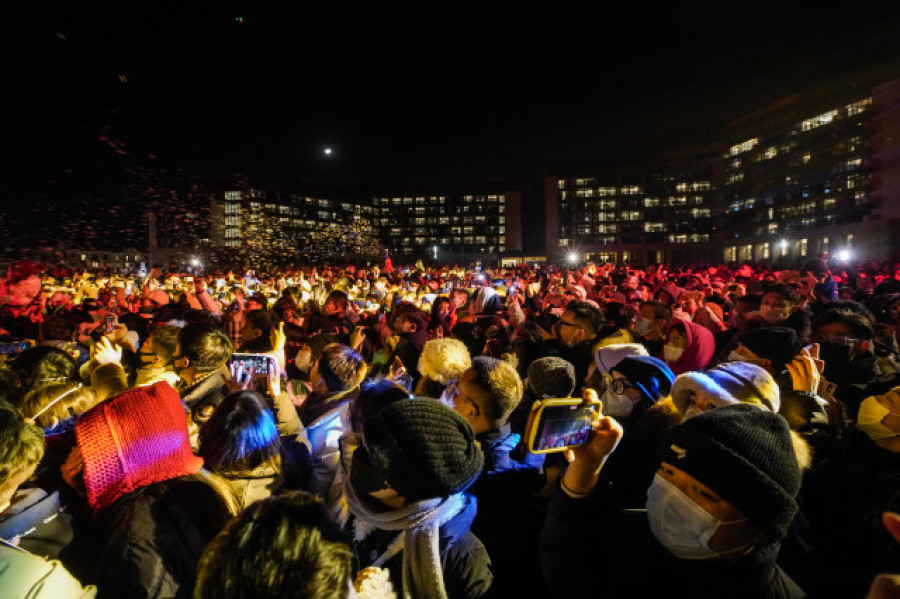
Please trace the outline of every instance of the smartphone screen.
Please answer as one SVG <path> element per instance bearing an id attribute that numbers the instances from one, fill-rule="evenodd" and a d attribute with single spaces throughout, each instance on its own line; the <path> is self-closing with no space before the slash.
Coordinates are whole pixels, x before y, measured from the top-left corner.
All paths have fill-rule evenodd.
<path id="1" fill-rule="evenodd" d="M 263 354 L 234 353 L 229 360 L 229 366 L 232 373 L 236 380 L 242 380 L 252 372 L 255 375 L 269 375 L 271 364 L 273 360 L 271 356 Z"/>
<path id="2" fill-rule="evenodd" d="M 597 412 L 598 404 L 587 404 L 582 403 L 571 405 L 549 405 L 542 408 L 537 416 L 538 420 L 532 424 L 537 433 L 531 438 L 529 450 L 533 452 L 540 452 L 561 451 L 568 448 L 581 446 L 587 443 L 590 437 L 593 415 Z"/>
<path id="3" fill-rule="evenodd" d="M 105 321 L 105 332 L 111 332 L 115 330 L 117 326 L 117 317 L 114 315 L 107 315 Z"/>

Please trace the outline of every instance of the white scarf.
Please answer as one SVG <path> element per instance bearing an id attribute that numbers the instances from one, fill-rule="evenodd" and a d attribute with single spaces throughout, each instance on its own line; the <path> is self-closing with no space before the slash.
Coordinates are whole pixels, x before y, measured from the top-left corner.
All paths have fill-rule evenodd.
<path id="1" fill-rule="evenodd" d="M 375 511 L 356 495 L 352 485 L 347 482 L 342 489 L 350 511 L 355 517 L 354 530 L 356 542 L 364 539 L 375 529 L 399 532 L 398 536 L 372 565 L 380 567 L 402 550 L 402 583 L 404 599 L 418 598 L 425 599 L 447 599 L 443 579 L 443 572 L 439 551 L 439 528 L 463 510 L 466 503 L 464 495 L 460 493 L 446 498 L 427 499 L 409 504 L 399 509 L 386 512 Z"/>

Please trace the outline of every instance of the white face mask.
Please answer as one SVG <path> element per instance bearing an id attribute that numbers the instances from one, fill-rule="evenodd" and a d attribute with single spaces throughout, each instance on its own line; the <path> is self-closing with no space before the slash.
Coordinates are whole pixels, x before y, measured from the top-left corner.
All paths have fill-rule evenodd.
<path id="1" fill-rule="evenodd" d="M 602 398 L 602 415 L 619 418 L 624 418 L 629 416 L 633 412 L 634 404 L 627 395 L 620 395 L 613 392 L 612 388 L 607 388 Z"/>
<path id="2" fill-rule="evenodd" d="M 679 360 L 682 355 L 684 351 L 684 348 L 675 346 L 671 344 L 664 344 L 664 358 L 666 362 L 673 363 Z"/>
<path id="3" fill-rule="evenodd" d="M 657 540 L 673 555 L 679 558 L 694 560 L 714 558 L 722 554 L 709 547 L 708 543 L 722 524 L 733 524 L 746 521 L 742 520 L 724 523 L 704 509 L 668 480 L 656 474 L 647 494 L 647 513 L 650 528 Z"/>
<path id="4" fill-rule="evenodd" d="M 312 353 L 311 350 L 300 350 L 297 354 L 295 358 L 295 365 L 300 371 L 305 373 L 309 372 L 311 364 L 311 357 Z"/>
<path id="5" fill-rule="evenodd" d="M 635 323 L 634 329 L 635 333 L 641 336 L 645 336 L 651 331 L 652 321 L 643 318 L 639 318 Z"/>

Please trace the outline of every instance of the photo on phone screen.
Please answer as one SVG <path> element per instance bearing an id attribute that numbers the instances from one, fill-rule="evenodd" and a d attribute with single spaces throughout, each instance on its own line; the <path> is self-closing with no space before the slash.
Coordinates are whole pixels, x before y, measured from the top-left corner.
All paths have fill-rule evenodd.
<path id="1" fill-rule="evenodd" d="M 534 453 L 543 453 L 555 451 L 561 451 L 568 448 L 582 446 L 588 442 L 592 426 L 592 421 L 599 408 L 599 404 L 579 402 L 553 405 L 552 403 L 542 406 L 537 413 L 530 427 L 532 432 L 528 436 L 529 441 L 528 450 Z"/>
<path id="2" fill-rule="evenodd" d="M 274 359 L 268 355 L 262 354 L 234 353 L 229 360 L 229 368 L 236 380 L 242 380 L 251 372 L 255 375 L 268 375 Z"/>

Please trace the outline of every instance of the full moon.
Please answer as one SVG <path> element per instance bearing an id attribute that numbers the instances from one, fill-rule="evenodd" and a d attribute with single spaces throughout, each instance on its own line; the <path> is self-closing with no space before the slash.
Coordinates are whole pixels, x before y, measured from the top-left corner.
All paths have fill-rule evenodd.
<path id="1" fill-rule="evenodd" d="M 323 153 L 326 155 L 331 155 L 332 153 L 332 148 L 328 147 L 326 148 L 324 148 Z"/>

